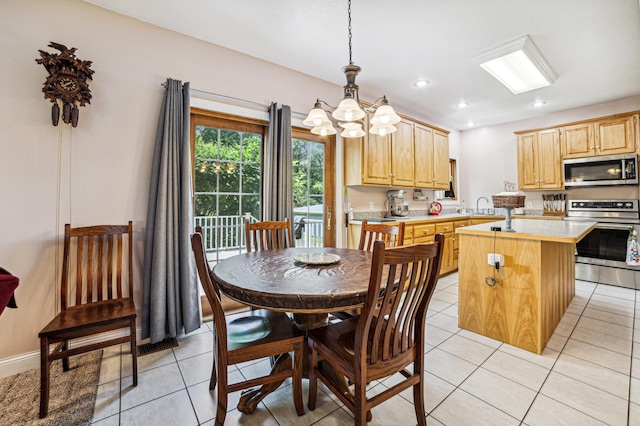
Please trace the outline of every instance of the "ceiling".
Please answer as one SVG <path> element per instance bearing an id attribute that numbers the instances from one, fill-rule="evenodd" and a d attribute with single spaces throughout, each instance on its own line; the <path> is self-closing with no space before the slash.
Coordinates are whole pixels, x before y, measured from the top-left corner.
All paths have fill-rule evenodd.
<path id="1" fill-rule="evenodd" d="M 397 0 L 352 0 L 352 61 L 363 69 L 357 79 L 361 98 L 371 101 L 384 94 L 399 112 L 429 119 L 454 129 L 465 130 L 470 120 L 478 127 L 540 116 L 564 110 L 640 95 L 640 6 L 638 0 Z M 84 0 L 128 16 L 265 60 L 341 86 L 346 82 L 341 68 L 349 63 L 348 42 L 347 0 L 235 0 Z M 553 85 L 517 95 L 513 94 L 471 60 L 475 55 L 528 34 L 559 77 Z M 431 82 L 424 88 L 413 87 L 413 81 L 423 78 Z M 334 99 L 324 99 L 335 106 L 343 95 L 337 91 Z M 535 108 L 530 105 L 537 100 L 546 101 L 543 107 Z M 456 106 L 463 99 L 471 105 L 462 109 Z"/>

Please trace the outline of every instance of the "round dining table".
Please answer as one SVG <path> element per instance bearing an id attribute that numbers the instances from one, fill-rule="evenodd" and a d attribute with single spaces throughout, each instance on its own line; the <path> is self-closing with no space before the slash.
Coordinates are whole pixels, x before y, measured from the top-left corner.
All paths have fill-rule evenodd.
<path id="1" fill-rule="evenodd" d="M 328 313 L 355 309 L 363 306 L 366 298 L 373 256 L 371 252 L 353 249 L 335 248 L 289 248 L 245 253 L 222 260 L 216 264 L 212 271 L 211 276 L 222 292 L 230 298 L 251 306 L 292 313 L 294 322 L 299 329 L 306 330 L 320 327 L 328 323 Z M 238 410 L 249 415 L 254 412 L 259 402 L 268 394 L 278 388 L 279 383 L 275 383 L 244 391 L 238 404 Z M 272 374 L 292 364 L 289 354 L 284 354 L 275 360 L 272 367 Z M 345 392 L 350 392 L 345 379 L 332 371 L 324 372 L 332 376 L 337 386 Z M 305 346 L 305 378 L 309 362 Z"/>
<path id="2" fill-rule="evenodd" d="M 328 313 L 353 309 L 363 306 L 368 288 L 372 259 L 372 253 L 367 251 L 341 248 L 287 248 L 288 249 L 258 251 L 240 254 L 220 261 L 212 270 L 212 278 L 218 285 L 221 291 L 230 298 L 251 306 L 292 313 L 296 325 L 303 330 L 313 329 L 326 324 Z"/>

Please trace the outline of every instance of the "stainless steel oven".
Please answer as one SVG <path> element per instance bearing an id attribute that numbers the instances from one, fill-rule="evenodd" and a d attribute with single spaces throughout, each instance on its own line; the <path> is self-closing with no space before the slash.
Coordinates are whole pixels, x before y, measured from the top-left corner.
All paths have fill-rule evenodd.
<path id="1" fill-rule="evenodd" d="M 597 225 L 588 235 L 576 244 L 576 279 L 614 285 L 636 289 L 640 289 L 640 267 L 626 265 L 627 242 L 631 228 L 640 232 L 640 215 L 638 207 L 638 200 L 571 200 L 567 208 L 567 216 L 563 219 L 568 220 L 596 221 Z"/>

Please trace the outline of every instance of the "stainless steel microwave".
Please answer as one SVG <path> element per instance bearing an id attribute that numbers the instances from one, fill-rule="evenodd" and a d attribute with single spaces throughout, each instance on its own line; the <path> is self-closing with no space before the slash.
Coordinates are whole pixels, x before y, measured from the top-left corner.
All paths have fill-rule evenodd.
<path id="1" fill-rule="evenodd" d="M 620 155 L 616 155 L 571 159 L 563 160 L 564 176 L 564 187 L 594 186 L 609 185 L 638 185 L 637 163 L 638 159 L 637 154 L 624 154 Z"/>

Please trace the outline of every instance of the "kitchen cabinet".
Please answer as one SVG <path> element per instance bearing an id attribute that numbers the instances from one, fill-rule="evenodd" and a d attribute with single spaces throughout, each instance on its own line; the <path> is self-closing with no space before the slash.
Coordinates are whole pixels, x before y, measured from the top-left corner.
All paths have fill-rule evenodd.
<path id="1" fill-rule="evenodd" d="M 559 129 L 555 128 L 518 134 L 518 188 L 522 190 L 545 189 L 543 190 L 556 189 L 563 189 L 562 162 L 562 153 L 559 138 Z"/>
<path id="2" fill-rule="evenodd" d="M 398 130 L 391 134 L 391 186 L 406 187 L 414 187 L 414 150 L 413 123 L 404 119 L 395 125 Z"/>
<path id="3" fill-rule="evenodd" d="M 595 143 L 596 155 L 610 155 L 636 152 L 637 146 L 637 138 L 638 114 L 634 114 L 620 117 L 615 117 L 599 120 L 595 122 Z"/>
<path id="4" fill-rule="evenodd" d="M 452 237 L 453 245 L 452 243 L 453 255 L 453 269 L 456 270 L 458 269 L 459 249 L 459 238 L 456 234 L 456 230 L 470 225 L 471 221 L 468 219 L 463 220 L 457 220 L 453 222 L 454 232 Z"/>
<path id="5" fill-rule="evenodd" d="M 397 131 L 389 135 L 380 136 L 368 133 L 362 138 L 345 140 L 345 185 L 376 185 L 400 187 L 414 187 L 413 164 L 414 151 L 412 123 L 404 120 L 396 124 Z M 368 120 L 364 128 L 368 128 Z"/>
<path id="6" fill-rule="evenodd" d="M 345 185 L 365 185 L 436 189 L 449 189 L 449 155 L 448 132 L 425 125 L 404 117 L 395 125 L 398 130 L 390 135 L 381 136 L 368 133 L 362 138 L 354 139 L 345 139 L 344 145 L 345 167 L 344 171 Z"/>
<path id="7" fill-rule="evenodd" d="M 590 122 L 566 126 L 560 128 L 561 143 L 564 151 L 563 158 L 579 158 L 594 155 L 594 125 Z"/>
<path id="8" fill-rule="evenodd" d="M 562 143 L 564 150 L 564 158 L 581 158 L 593 156 L 631 153 L 637 150 L 637 136 L 638 114 L 628 114 L 616 116 L 607 117 L 593 121 L 562 127 Z"/>
<path id="9" fill-rule="evenodd" d="M 444 247 L 442 257 L 440 274 L 445 274 L 451 272 L 455 269 L 454 266 L 453 256 L 454 246 L 453 236 L 454 228 L 453 222 L 441 222 L 435 224 L 435 234 L 442 233 L 445 238 L 444 243 Z"/>
<path id="10" fill-rule="evenodd" d="M 449 190 L 449 151 L 448 134 L 438 130 L 416 123 L 414 126 L 415 162 L 415 186 L 420 188 Z"/>

